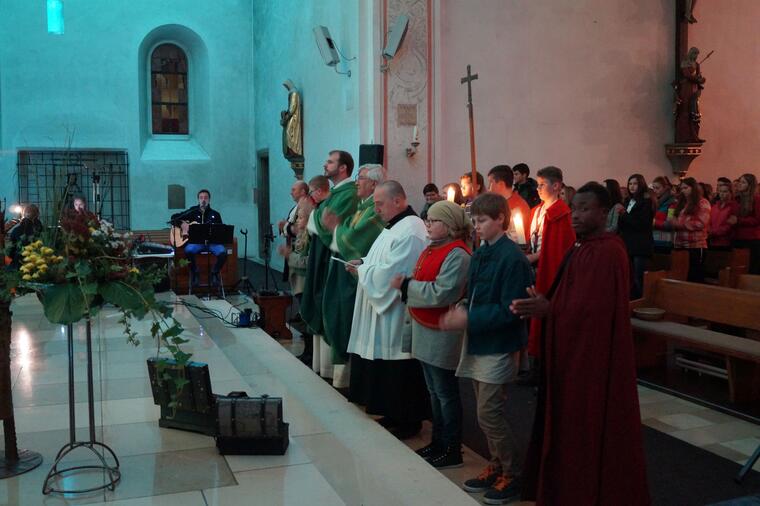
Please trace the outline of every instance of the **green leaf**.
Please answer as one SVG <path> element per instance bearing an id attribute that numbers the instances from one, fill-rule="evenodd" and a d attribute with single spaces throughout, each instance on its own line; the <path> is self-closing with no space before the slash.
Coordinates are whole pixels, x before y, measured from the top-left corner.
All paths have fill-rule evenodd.
<path id="1" fill-rule="evenodd" d="M 101 283 L 98 288 L 98 292 L 102 295 L 105 301 L 119 307 L 130 311 L 134 311 L 137 316 L 143 304 L 137 293 L 124 283 L 118 282 L 108 282 L 106 283 Z"/>
<path id="2" fill-rule="evenodd" d="M 86 305 L 83 293 L 78 286 L 66 283 L 53 285 L 45 290 L 43 301 L 44 313 L 48 321 L 52 323 L 65 324 L 74 323 L 82 319 L 86 310 Z"/>
<path id="3" fill-rule="evenodd" d="M 92 271 L 90 264 L 83 260 L 81 260 L 76 263 L 75 269 L 78 276 L 83 278 L 89 275 Z"/>

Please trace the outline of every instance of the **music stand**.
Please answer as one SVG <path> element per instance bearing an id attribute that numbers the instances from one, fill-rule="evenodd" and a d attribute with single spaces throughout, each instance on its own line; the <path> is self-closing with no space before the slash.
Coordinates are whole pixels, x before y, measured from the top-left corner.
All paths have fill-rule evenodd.
<path id="1" fill-rule="evenodd" d="M 211 244 L 218 244 L 225 245 L 233 242 L 234 232 L 234 226 L 222 224 L 195 224 L 190 226 L 188 232 L 189 238 L 188 243 L 195 244 L 200 244 L 206 247 L 207 254 L 211 256 L 211 252 L 208 247 Z M 207 300 L 210 300 L 211 290 L 211 262 L 207 257 Z M 220 286 L 222 298 L 225 298 L 223 283 L 221 279 L 221 271 L 220 274 Z M 193 291 L 191 287 L 190 293 Z"/>

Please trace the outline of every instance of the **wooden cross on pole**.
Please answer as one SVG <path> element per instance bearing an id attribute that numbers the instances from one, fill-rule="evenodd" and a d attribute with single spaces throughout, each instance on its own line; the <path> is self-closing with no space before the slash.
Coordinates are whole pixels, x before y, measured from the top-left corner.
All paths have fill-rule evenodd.
<path id="1" fill-rule="evenodd" d="M 461 78 L 460 84 L 467 84 L 468 99 L 469 131 L 471 166 L 471 186 L 474 199 L 475 186 L 477 182 L 476 151 L 475 145 L 474 126 L 472 95 L 472 81 L 478 79 L 478 74 L 471 74 L 471 66 L 467 64 L 467 75 Z M 474 237 L 473 245 L 473 249 L 477 248 L 479 240 L 478 242 L 477 232 Z"/>
<path id="2" fill-rule="evenodd" d="M 477 182 L 476 173 L 476 156 L 474 130 L 473 106 L 472 99 L 472 81 L 478 79 L 478 74 L 471 74 L 471 66 L 467 64 L 467 75 L 461 79 L 461 84 L 467 84 L 468 98 L 468 103 L 467 103 L 469 118 L 469 129 L 470 147 L 472 179 L 471 180 L 474 192 L 474 187 Z"/>

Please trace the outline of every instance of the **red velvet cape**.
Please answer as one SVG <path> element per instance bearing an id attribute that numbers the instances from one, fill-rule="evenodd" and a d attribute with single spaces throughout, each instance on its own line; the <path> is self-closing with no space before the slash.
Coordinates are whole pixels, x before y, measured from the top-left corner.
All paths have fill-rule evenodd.
<path id="1" fill-rule="evenodd" d="M 571 212 L 565 201 L 559 200 L 546 210 L 541 246 L 537 267 L 535 287 L 538 293 L 546 294 L 551 286 L 566 252 L 570 249 L 575 241 L 575 233 L 571 223 Z M 529 355 L 536 357 L 540 356 L 539 341 L 541 330 L 541 322 L 538 318 L 531 321 L 528 348 Z M 543 203 L 532 210 L 531 222 L 537 219 L 538 213 Z"/>
<path id="2" fill-rule="evenodd" d="M 645 467 L 629 305 L 629 261 L 624 244 L 616 235 L 607 234 L 584 241 L 575 247 L 552 297 L 550 315 L 546 318 L 545 331 L 540 342 L 543 355 L 543 366 L 533 432 L 525 466 L 524 498 L 537 501 L 537 505 L 645 505 L 650 503 Z"/>

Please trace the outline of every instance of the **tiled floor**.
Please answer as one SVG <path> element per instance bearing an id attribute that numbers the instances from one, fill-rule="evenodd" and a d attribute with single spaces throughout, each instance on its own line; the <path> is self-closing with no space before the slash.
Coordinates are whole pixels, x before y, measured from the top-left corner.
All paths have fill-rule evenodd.
<path id="1" fill-rule="evenodd" d="M 144 360 L 156 353 L 147 341 L 137 349 L 126 343 L 113 312 L 104 311 L 95 325 L 95 382 L 97 437 L 111 446 L 120 459 L 123 478 L 115 491 L 74 498 L 46 497 L 41 494 L 42 482 L 59 447 L 68 440 L 66 341 L 61 327 L 45 322 L 36 299 L 27 296 L 14 302 L 13 370 L 16 422 L 20 445 L 44 454 L 43 466 L 21 477 L 0 481 L 0 504 L 89 504 L 190 506 L 229 505 L 330 505 L 477 504 L 479 497 L 462 492 L 458 484 L 484 467 L 484 459 L 465 447 L 465 467 L 436 472 L 409 450 L 425 445 L 431 428 L 426 424 L 420 436 L 401 444 L 291 356 L 303 346 L 299 339 L 278 343 L 259 330 L 226 328 L 218 319 L 196 319 L 186 307 L 178 306 L 176 316 L 184 325 L 194 359 L 210 364 L 213 389 L 217 394 L 237 390 L 283 397 L 286 420 L 291 423 L 291 444 L 285 456 L 218 456 L 213 439 L 199 434 L 157 427 L 158 409 L 153 403 Z M 760 427 L 663 393 L 640 387 L 642 423 L 742 464 L 760 443 Z M 83 331 L 79 325 L 75 343 L 77 401 L 85 401 Z M 86 403 L 78 402 L 76 414 L 79 437 L 86 437 Z M 206 306 L 226 313 L 230 306 L 222 301 L 206 302 Z M 101 478 L 87 476 L 70 479 L 83 483 Z M 135 328 L 147 333 L 148 323 L 138 323 Z"/>
<path id="2" fill-rule="evenodd" d="M 277 342 L 258 329 L 229 329 L 218 320 L 196 318 L 186 307 L 178 306 L 175 314 L 184 326 L 194 360 L 208 363 L 215 393 L 237 390 L 283 397 L 285 417 L 290 424 L 291 444 L 285 456 L 219 456 L 213 438 L 198 434 L 158 427 L 159 409 L 153 404 L 145 361 L 157 352 L 147 339 L 139 349 L 127 344 L 113 311 L 104 311 L 93 325 L 96 437 L 111 446 L 120 460 L 122 479 L 115 491 L 76 497 L 42 496 L 41 487 L 58 449 L 68 440 L 66 337 L 60 326 L 46 323 L 36 298 L 26 297 L 14 301 L 12 359 L 13 392 L 19 445 L 40 452 L 45 459 L 41 467 L 22 476 L 0 481 L 0 504 L 21 505 L 56 504 L 175 505 L 365 505 L 440 504 L 476 504 L 466 493 L 423 461 L 307 369 Z M 76 390 L 76 425 L 79 439 L 87 436 L 84 326 L 78 325 L 75 332 Z M 63 486 L 102 484 L 102 473 L 67 477 Z M 207 302 L 208 307 L 228 312 L 230 305 L 222 301 Z M 134 328 L 146 336 L 149 323 L 139 322 Z M 80 463 L 87 453 L 72 454 L 70 462 Z"/>

